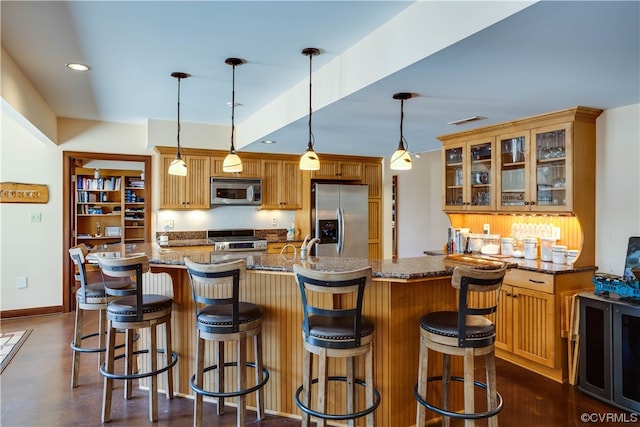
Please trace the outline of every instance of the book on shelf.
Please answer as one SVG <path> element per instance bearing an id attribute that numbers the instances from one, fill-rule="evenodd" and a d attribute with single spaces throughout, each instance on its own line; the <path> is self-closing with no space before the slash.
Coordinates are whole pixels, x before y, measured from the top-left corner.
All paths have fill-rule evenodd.
<path id="1" fill-rule="evenodd" d="M 121 177 L 95 178 L 79 177 L 77 180 L 77 190 L 101 190 L 114 191 L 120 190 L 121 181 Z"/>

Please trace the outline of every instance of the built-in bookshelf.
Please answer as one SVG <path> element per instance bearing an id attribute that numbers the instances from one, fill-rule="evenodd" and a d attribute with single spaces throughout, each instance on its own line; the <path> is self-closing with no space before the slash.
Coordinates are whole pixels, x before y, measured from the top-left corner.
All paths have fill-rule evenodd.
<path id="1" fill-rule="evenodd" d="M 75 244 L 84 243 L 90 247 L 112 243 L 128 243 L 143 242 L 148 240 L 150 234 L 148 220 L 149 209 L 147 191 L 144 184 L 144 176 L 143 171 L 127 170 L 76 168 L 75 183 L 75 211 L 74 230 Z"/>

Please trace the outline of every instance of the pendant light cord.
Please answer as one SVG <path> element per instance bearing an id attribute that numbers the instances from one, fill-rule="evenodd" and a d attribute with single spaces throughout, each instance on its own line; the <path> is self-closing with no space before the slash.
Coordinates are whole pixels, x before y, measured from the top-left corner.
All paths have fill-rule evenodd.
<path id="1" fill-rule="evenodd" d="M 408 143 L 405 147 L 405 140 L 403 134 L 403 128 L 404 110 L 403 112 L 404 99 L 401 99 L 401 105 L 400 126 L 400 139 L 398 149 L 401 149 L 406 151 L 406 146 L 408 146 Z"/>
<path id="2" fill-rule="evenodd" d="M 180 95 L 181 81 L 181 77 L 178 77 L 178 91 L 177 112 L 177 149 L 176 158 L 181 160 L 180 145 L 180 133 L 181 129 L 180 118 Z"/>
<path id="3" fill-rule="evenodd" d="M 309 117 L 308 122 L 309 134 L 308 149 L 313 151 L 313 145 L 312 122 L 312 62 L 313 52 L 309 56 Z"/>
<path id="4" fill-rule="evenodd" d="M 235 70 L 236 66 L 234 63 L 232 66 L 232 103 L 231 108 L 232 106 L 231 121 L 232 124 L 231 129 L 231 143 L 230 152 L 231 154 L 235 154 L 234 140 L 234 135 L 235 127 L 234 122 L 235 100 Z"/>

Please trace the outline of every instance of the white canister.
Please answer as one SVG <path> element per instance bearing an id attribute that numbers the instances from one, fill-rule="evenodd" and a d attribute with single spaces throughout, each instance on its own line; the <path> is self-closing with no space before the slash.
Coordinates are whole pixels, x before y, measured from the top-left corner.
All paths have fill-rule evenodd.
<path id="1" fill-rule="evenodd" d="M 541 260 L 547 262 L 551 262 L 553 259 L 553 254 L 552 249 L 554 245 L 556 245 L 556 238 L 542 237 L 541 240 L 541 247 L 540 251 L 541 255 Z"/>
<path id="2" fill-rule="evenodd" d="M 567 246 L 561 245 L 554 245 L 552 249 L 553 255 L 552 254 L 553 263 L 556 264 L 566 264 L 567 259 Z"/>
<path id="3" fill-rule="evenodd" d="M 573 249 L 571 250 L 567 250 L 567 264 L 572 265 L 574 265 L 573 264 L 578 256 L 579 252 L 579 250 Z"/>
<path id="4" fill-rule="evenodd" d="M 538 258 L 537 249 L 537 238 L 531 238 L 529 237 L 524 239 L 524 257 L 525 259 L 534 260 Z"/>
<path id="5" fill-rule="evenodd" d="M 506 237 L 501 239 L 501 254 L 505 256 L 512 256 L 514 239 L 510 237 Z"/>

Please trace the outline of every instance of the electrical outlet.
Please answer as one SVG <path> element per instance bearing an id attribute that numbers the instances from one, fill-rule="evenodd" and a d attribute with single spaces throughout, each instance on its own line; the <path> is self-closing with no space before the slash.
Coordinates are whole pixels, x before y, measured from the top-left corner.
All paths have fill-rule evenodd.
<path id="1" fill-rule="evenodd" d="M 22 289 L 27 288 L 28 284 L 28 280 L 27 276 L 18 276 L 16 281 L 17 287 L 18 289 Z"/>
<path id="2" fill-rule="evenodd" d="M 41 222 L 42 218 L 41 213 L 39 212 L 32 212 L 30 215 L 30 222 Z"/>
<path id="3" fill-rule="evenodd" d="M 173 228 L 174 226 L 174 221 L 173 219 L 169 219 L 165 221 L 165 228 Z"/>
<path id="4" fill-rule="evenodd" d="M 277 219 L 274 217 L 272 220 L 272 226 L 275 226 L 273 227 L 277 226 Z"/>

